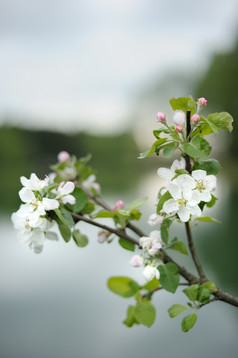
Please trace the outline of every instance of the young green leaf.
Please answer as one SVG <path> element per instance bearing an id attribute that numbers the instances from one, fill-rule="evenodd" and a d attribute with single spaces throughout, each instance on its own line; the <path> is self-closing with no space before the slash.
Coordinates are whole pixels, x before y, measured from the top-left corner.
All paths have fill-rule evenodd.
<path id="1" fill-rule="evenodd" d="M 134 325 L 132 324 L 139 324 L 135 317 L 135 307 L 130 305 L 128 308 L 127 313 L 127 317 L 123 322 L 126 326 L 131 327 Z"/>
<path id="2" fill-rule="evenodd" d="M 147 327 L 151 327 L 154 322 L 156 315 L 156 311 L 153 305 L 148 301 L 143 301 L 141 302 L 137 302 L 136 306 L 135 307 L 134 315 L 137 321 Z"/>
<path id="3" fill-rule="evenodd" d="M 125 249 L 130 251 L 134 251 L 135 249 L 135 244 L 123 238 L 119 238 L 119 241 L 118 241 L 121 247 Z"/>
<path id="4" fill-rule="evenodd" d="M 179 144 L 178 142 L 174 142 L 167 144 L 163 146 L 163 155 L 168 158 L 172 156 L 177 148 L 178 148 Z"/>
<path id="5" fill-rule="evenodd" d="M 110 211 L 104 210 L 100 210 L 99 212 L 94 215 L 93 216 L 94 220 L 96 218 L 113 218 L 115 214 L 113 214 L 115 213 Z"/>
<path id="6" fill-rule="evenodd" d="M 76 203 L 74 205 L 68 204 L 66 204 L 67 209 L 75 213 L 79 213 L 84 209 L 88 202 L 88 197 L 86 193 L 80 188 L 79 187 L 75 187 L 74 192 L 73 190 L 72 194 L 75 198 L 76 199 Z"/>
<path id="7" fill-rule="evenodd" d="M 129 204 L 126 206 L 126 210 L 130 211 L 129 212 L 136 209 L 140 208 L 142 206 L 147 202 L 148 198 L 149 197 L 144 197 L 133 201 Z"/>
<path id="8" fill-rule="evenodd" d="M 195 324 L 197 320 L 197 315 L 194 313 L 193 313 L 189 315 L 184 318 L 181 325 L 182 329 L 183 332 L 187 332 L 191 329 L 192 329 Z"/>
<path id="9" fill-rule="evenodd" d="M 151 149 L 145 152 L 139 154 L 138 159 L 143 159 L 150 156 L 155 152 L 157 148 L 167 141 L 167 139 L 166 138 L 162 138 L 158 140 L 152 145 Z"/>
<path id="10" fill-rule="evenodd" d="M 217 220 L 217 219 L 206 216 L 207 217 L 196 217 L 195 220 L 200 221 L 207 222 L 211 222 L 219 224 L 221 224 L 221 221 Z"/>
<path id="11" fill-rule="evenodd" d="M 179 315 L 185 311 L 189 309 L 186 306 L 178 304 L 175 304 L 171 306 L 168 310 L 169 315 L 172 319 L 173 318 Z"/>
<path id="12" fill-rule="evenodd" d="M 151 281 L 147 282 L 143 287 L 145 289 L 149 291 L 153 291 L 155 289 L 159 287 L 160 283 L 156 277 L 154 277 Z"/>
<path id="13" fill-rule="evenodd" d="M 188 255 L 188 252 L 186 246 L 182 241 L 177 241 L 179 242 L 176 242 L 170 245 L 168 248 L 179 252 L 183 254 Z"/>
<path id="14" fill-rule="evenodd" d="M 172 263 L 166 263 L 168 264 L 158 266 L 158 270 L 160 271 L 160 282 L 164 289 L 174 294 L 179 284 L 179 280 L 180 278 L 178 269 L 176 265 Z"/>
<path id="15" fill-rule="evenodd" d="M 127 277 L 110 277 L 108 281 L 108 288 L 113 292 L 123 297 L 131 297 L 133 296 L 139 291 L 140 287 L 137 282 Z"/>
<path id="16" fill-rule="evenodd" d="M 168 200 L 172 198 L 171 194 L 168 192 L 170 191 L 166 191 L 164 195 L 160 198 L 157 206 L 157 214 L 159 214 L 159 213 L 163 207 L 164 203 Z"/>
<path id="17" fill-rule="evenodd" d="M 196 136 L 192 138 L 191 142 L 187 143 L 184 143 L 183 146 L 184 152 L 193 158 L 203 158 L 208 157 L 211 151 L 211 147 L 207 141 L 199 135 L 196 135 Z"/>
<path id="18" fill-rule="evenodd" d="M 193 170 L 198 170 L 198 169 L 206 171 L 207 175 L 214 174 L 212 175 L 217 175 L 219 171 L 220 167 L 220 163 L 215 159 L 210 159 L 206 160 L 197 160 L 194 165 L 193 168 Z"/>
<path id="19" fill-rule="evenodd" d="M 198 288 L 199 286 L 198 284 L 194 284 L 189 287 L 184 289 L 183 291 L 189 299 L 193 302 L 197 299 Z"/>
<path id="20" fill-rule="evenodd" d="M 81 234 L 79 230 L 74 230 L 72 234 L 74 240 L 77 246 L 82 248 L 87 246 L 88 245 L 88 241 L 89 241 L 87 236 L 83 234 Z"/>
<path id="21" fill-rule="evenodd" d="M 201 286 L 208 288 L 207 289 L 211 292 L 209 293 L 213 293 L 217 291 L 217 288 L 214 282 L 212 281 L 208 281 L 206 282 Z"/>
<path id="22" fill-rule="evenodd" d="M 164 243 L 167 244 L 168 244 L 169 236 L 169 229 L 172 223 L 172 221 L 170 219 L 166 218 L 167 219 L 164 219 L 160 227 L 161 235 L 161 237 Z"/>
<path id="23" fill-rule="evenodd" d="M 233 119 L 231 115 L 229 113 L 225 112 L 222 112 L 218 113 L 210 114 L 207 119 L 214 124 L 220 129 L 224 129 L 229 131 L 230 133 L 233 129 L 233 127 L 232 125 Z"/>
<path id="24" fill-rule="evenodd" d="M 202 304 L 204 304 L 208 302 L 209 302 L 210 298 L 210 293 L 209 289 L 203 286 L 201 286 L 198 288 L 197 297 L 197 301 L 198 301 Z"/>
<path id="25" fill-rule="evenodd" d="M 219 131 L 219 129 L 214 122 L 210 120 L 209 117 L 207 118 L 200 116 L 200 121 L 202 121 L 208 124 L 210 127 L 213 133 L 217 134 Z"/>
<path id="26" fill-rule="evenodd" d="M 161 129 L 153 130 L 153 135 L 154 133 L 155 138 L 160 139 L 161 139 L 160 136 L 161 133 L 169 134 L 170 132 L 170 130 L 166 128 L 159 128 Z"/>
<path id="27" fill-rule="evenodd" d="M 193 96 L 191 96 L 187 97 L 173 98 L 169 101 L 171 106 L 174 111 L 177 110 L 182 110 L 186 115 L 187 110 L 190 110 L 192 115 L 193 114 L 196 112 L 196 105 L 192 97 Z"/>

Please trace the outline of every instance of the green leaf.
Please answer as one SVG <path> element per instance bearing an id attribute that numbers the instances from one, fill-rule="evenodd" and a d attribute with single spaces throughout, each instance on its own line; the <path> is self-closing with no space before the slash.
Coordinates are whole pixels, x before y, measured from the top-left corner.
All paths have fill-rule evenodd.
<path id="1" fill-rule="evenodd" d="M 74 222 L 71 215 L 69 211 L 63 208 L 59 208 L 54 210 L 57 215 L 62 222 L 63 223 L 69 227 L 70 228 L 74 226 Z"/>
<path id="2" fill-rule="evenodd" d="M 205 160 L 197 160 L 194 165 L 193 167 L 193 171 L 196 170 L 202 170 L 206 171 L 207 175 L 217 175 L 219 171 L 220 167 L 220 163 L 215 159 L 209 159 Z"/>
<path id="3" fill-rule="evenodd" d="M 207 119 L 214 124 L 220 129 L 228 130 L 230 133 L 233 129 L 233 128 L 232 124 L 233 120 L 232 116 L 229 113 L 225 112 L 222 112 L 218 113 L 210 114 Z"/>
<path id="4" fill-rule="evenodd" d="M 102 210 L 100 211 L 93 216 L 94 220 L 96 218 L 113 218 L 115 214 L 113 214 L 115 213 L 110 211 L 104 210 Z"/>
<path id="5" fill-rule="evenodd" d="M 186 115 L 187 110 L 190 110 L 192 115 L 193 114 L 196 112 L 196 105 L 192 97 L 193 96 L 191 96 L 187 97 L 173 98 L 169 101 L 171 106 L 174 111 L 177 110 L 182 110 Z"/>
<path id="6" fill-rule="evenodd" d="M 199 135 L 196 135 L 196 136 L 192 138 L 191 142 L 187 143 L 184 143 L 183 146 L 184 152 L 193 158 L 203 158 L 208 157 L 211 151 L 211 147 L 207 141 Z"/>
<path id="7" fill-rule="evenodd" d="M 168 158 L 172 156 L 177 148 L 178 148 L 179 144 L 178 142 L 174 142 L 167 144 L 163 146 L 163 155 Z"/>
<path id="8" fill-rule="evenodd" d="M 174 171 L 176 172 L 176 174 L 180 175 L 185 174 L 189 174 L 189 172 L 187 170 L 183 169 L 178 169 Z"/>
<path id="9" fill-rule="evenodd" d="M 129 306 L 127 312 L 127 317 L 123 322 L 126 326 L 131 327 L 134 325 L 132 324 L 138 324 L 138 322 L 135 317 L 135 307 L 133 306 Z"/>
<path id="10" fill-rule="evenodd" d="M 79 230 L 74 230 L 72 234 L 74 240 L 77 246 L 83 248 L 81 247 L 86 247 L 88 245 L 88 241 L 89 241 L 87 236 L 82 234 L 81 234 Z"/>
<path id="11" fill-rule="evenodd" d="M 197 296 L 198 289 L 199 285 L 198 284 L 194 284 L 189 287 L 184 289 L 183 291 L 190 300 L 194 302 L 196 300 Z"/>
<path id="12" fill-rule="evenodd" d="M 137 321 L 147 327 L 151 327 L 154 322 L 156 315 L 156 311 L 153 305 L 148 301 L 143 301 L 141 302 L 137 302 L 136 306 L 135 307 L 134 315 Z"/>
<path id="13" fill-rule="evenodd" d="M 158 266 L 158 270 L 160 271 L 160 282 L 164 289 L 174 294 L 179 284 L 179 280 L 180 278 L 178 269 L 176 265 L 172 263 L 166 263 L 168 264 Z"/>
<path id="14" fill-rule="evenodd" d="M 59 209 L 55 209 L 54 212 L 56 214 L 54 218 L 55 221 L 57 222 L 59 230 L 65 242 L 69 242 L 71 237 L 71 231 L 69 226 L 67 221 L 68 221 L 70 221 L 69 222 L 71 226 L 70 218 L 69 220 L 68 213 L 70 216 L 72 220 L 72 218 L 70 214 L 67 210 L 61 208 Z M 68 218 L 66 222 L 66 219 L 64 218 Z M 67 211 L 68 214 L 66 214 Z M 63 214 L 64 212 L 64 216 Z"/>
<path id="15" fill-rule="evenodd" d="M 158 140 L 152 145 L 151 149 L 145 152 L 139 154 L 138 159 L 143 159 L 150 156 L 155 152 L 157 148 L 167 141 L 167 139 L 166 138 L 162 138 Z"/>
<path id="16" fill-rule="evenodd" d="M 95 204 L 93 202 L 89 201 L 88 202 L 82 211 L 83 216 L 84 215 L 87 214 L 91 214 L 93 212 L 95 208 Z"/>
<path id="17" fill-rule="evenodd" d="M 218 199 L 219 198 L 216 198 L 212 193 L 211 197 L 212 195 L 212 198 L 210 202 L 206 203 L 206 206 L 210 208 L 213 207 Z"/>
<path id="18" fill-rule="evenodd" d="M 164 195 L 160 198 L 157 206 L 157 214 L 159 214 L 159 213 L 162 209 L 165 202 L 173 197 L 171 195 L 169 192 L 170 191 L 166 191 Z"/>
<path id="19" fill-rule="evenodd" d="M 108 288 L 113 292 L 123 297 L 131 297 L 135 295 L 140 288 L 137 282 L 127 277 L 110 277 L 108 281 Z"/>
<path id="20" fill-rule="evenodd" d="M 88 197 L 86 193 L 80 188 L 79 187 L 75 187 L 74 192 L 73 190 L 72 194 L 75 198 L 76 199 L 76 203 L 74 205 L 68 204 L 66 204 L 66 206 L 69 210 L 74 212 L 75 213 L 79 213 L 84 209 L 88 202 Z"/>
<path id="21" fill-rule="evenodd" d="M 216 135 L 219 131 L 219 128 L 217 127 L 215 123 L 214 123 L 209 119 L 209 115 L 208 118 L 202 117 L 200 115 L 200 121 L 202 121 L 208 124 L 210 127 L 213 133 L 214 132 Z"/>
<path id="22" fill-rule="evenodd" d="M 147 202 L 148 198 L 149 197 L 145 197 L 138 199 L 131 202 L 130 204 L 126 206 L 126 210 L 130 211 L 140 208 L 142 206 Z"/>
<path id="23" fill-rule="evenodd" d="M 175 304 L 171 306 L 168 310 L 169 315 L 172 319 L 173 318 L 179 315 L 185 311 L 189 309 L 186 306 L 178 304 Z"/>
<path id="24" fill-rule="evenodd" d="M 170 245 L 169 248 L 170 249 L 177 251 L 183 254 L 188 255 L 188 252 L 186 246 L 182 241 L 177 241 L 179 242 L 176 242 Z"/>
<path id="25" fill-rule="evenodd" d="M 160 283 L 156 277 L 154 277 L 154 278 L 143 286 L 143 288 L 149 291 L 153 291 L 155 289 L 159 287 Z"/>
<path id="26" fill-rule="evenodd" d="M 216 284 L 212 281 L 209 281 L 205 282 L 202 286 L 206 287 L 210 292 L 211 293 L 215 293 L 217 290 Z"/>
<path id="27" fill-rule="evenodd" d="M 170 219 L 166 218 L 167 219 L 164 219 L 160 227 L 161 235 L 161 237 L 164 243 L 167 244 L 168 244 L 169 236 L 169 229 L 172 223 L 172 221 Z"/>
<path id="28" fill-rule="evenodd" d="M 195 220 L 200 221 L 207 222 L 211 222 L 219 224 L 221 224 L 221 221 L 217 220 L 217 219 L 206 216 L 207 217 L 196 217 Z"/>
<path id="29" fill-rule="evenodd" d="M 183 332 L 187 332 L 191 329 L 192 329 L 195 324 L 197 320 L 197 315 L 194 313 L 191 314 L 187 316 L 182 320 L 182 325 L 181 323 L 182 330 Z"/>
<path id="30" fill-rule="evenodd" d="M 123 238 L 119 238 L 119 241 L 118 241 L 121 247 L 125 249 L 130 251 L 134 251 L 135 249 L 135 244 Z"/>
<path id="31" fill-rule="evenodd" d="M 161 133 L 169 134 L 170 132 L 170 130 L 166 128 L 159 128 L 161 129 L 153 130 L 153 133 L 154 135 L 157 139 L 161 139 L 160 136 Z"/>
<path id="32" fill-rule="evenodd" d="M 208 302 L 209 302 L 210 298 L 210 293 L 209 289 L 203 286 L 201 286 L 198 288 L 197 297 L 197 301 L 198 301 L 202 304 L 204 304 Z"/>

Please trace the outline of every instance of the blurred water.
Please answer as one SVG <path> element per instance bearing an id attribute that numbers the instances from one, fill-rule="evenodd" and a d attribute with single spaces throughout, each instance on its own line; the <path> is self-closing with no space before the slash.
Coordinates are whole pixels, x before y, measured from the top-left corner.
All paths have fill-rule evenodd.
<path id="1" fill-rule="evenodd" d="M 44 357 L 71 358 L 131 357 L 160 356 L 164 358 L 179 357 L 220 357 L 233 358 L 237 357 L 238 341 L 237 343 L 238 315 L 237 309 L 224 303 L 216 302 L 204 307 L 198 314 L 198 321 L 192 331 L 186 334 L 181 332 L 180 325 L 181 318 L 170 319 L 166 310 L 174 303 L 186 303 L 184 294 L 173 295 L 166 292 L 161 292 L 155 296 L 153 301 L 157 309 L 157 317 L 154 326 L 149 329 L 140 325 L 129 329 L 121 323 L 125 317 L 128 304 L 133 304 L 133 299 L 124 299 L 111 293 L 106 286 L 107 278 L 114 275 L 126 275 L 134 278 L 139 282 L 143 283 L 140 269 L 135 269 L 127 265 L 132 253 L 122 250 L 115 241 L 110 245 L 97 243 L 97 229 L 80 223 L 81 229 L 91 237 L 88 247 L 81 249 L 76 247 L 73 242 L 66 244 L 62 241 L 47 243 L 42 254 L 37 255 L 16 240 L 16 234 L 8 218 L 1 219 L 0 262 L 1 289 L 0 296 L 0 358 L 40 358 Z"/>

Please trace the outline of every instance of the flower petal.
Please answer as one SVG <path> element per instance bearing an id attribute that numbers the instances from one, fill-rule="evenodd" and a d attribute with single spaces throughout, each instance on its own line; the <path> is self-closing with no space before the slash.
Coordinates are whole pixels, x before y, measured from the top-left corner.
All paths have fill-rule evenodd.
<path id="1" fill-rule="evenodd" d="M 216 186 L 217 178 L 213 175 L 208 175 L 204 180 L 203 182 L 206 189 L 209 189 L 211 191 L 215 190 Z"/>
<path id="2" fill-rule="evenodd" d="M 195 180 L 200 181 L 202 181 L 206 176 L 206 171 L 202 170 L 195 170 L 193 171 L 192 172 L 192 176 Z"/>
<path id="3" fill-rule="evenodd" d="M 22 201 L 26 203 L 30 203 L 36 200 L 34 193 L 33 194 L 32 190 L 28 189 L 25 187 L 23 188 L 19 191 L 19 196 Z"/>
<path id="4" fill-rule="evenodd" d="M 175 171 L 181 169 L 185 169 L 185 167 L 186 163 L 184 158 L 179 159 L 181 160 L 176 160 L 172 163 L 171 167 L 171 171 L 175 174 Z"/>
<path id="5" fill-rule="evenodd" d="M 59 206 L 59 202 L 55 199 L 43 198 L 42 203 L 43 201 L 43 206 L 46 211 L 50 210 L 54 210 L 58 208 Z"/>
<path id="6" fill-rule="evenodd" d="M 194 189 L 196 186 L 196 182 L 190 175 L 186 174 L 180 174 L 176 179 L 177 182 L 185 191 Z"/>
<path id="7" fill-rule="evenodd" d="M 163 211 L 168 214 L 175 212 L 179 209 L 179 205 L 176 200 L 172 199 L 170 199 L 166 201 L 163 206 Z"/>
<path id="8" fill-rule="evenodd" d="M 74 196 L 72 195 L 67 195 L 63 197 L 62 200 L 63 204 L 67 204 L 68 203 L 72 205 L 74 205 L 76 202 L 76 200 Z"/>
<path id="9" fill-rule="evenodd" d="M 158 176 L 163 179 L 167 182 L 170 182 L 174 176 L 174 174 L 170 169 L 166 168 L 162 168 L 164 167 L 160 168 L 157 171 Z"/>
<path id="10" fill-rule="evenodd" d="M 70 181 L 69 181 L 67 182 L 66 182 L 62 188 L 59 188 L 60 195 L 65 195 L 69 194 L 73 192 L 75 187 L 74 183 Z"/>
<path id="11" fill-rule="evenodd" d="M 179 217 L 182 222 L 186 222 L 189 221 L 190 217 L 190 211 L 184 206 L 180 206 L 180 207 L 177 213 Z"/>
<path id="12" fill-rule="evenodd" d="M 182 193 L 181 188 L 178 184 L 174 183 L 170 183 L 168 187 L 168 190 L 174 199 L 181 199 L 182 197 Z"/>

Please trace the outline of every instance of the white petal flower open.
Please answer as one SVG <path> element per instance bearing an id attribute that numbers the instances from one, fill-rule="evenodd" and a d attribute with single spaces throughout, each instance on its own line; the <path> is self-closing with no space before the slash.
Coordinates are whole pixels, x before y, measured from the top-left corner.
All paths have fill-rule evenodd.
<path id="1" fill-rule="evenodd" d="M 57 193 L 56 199 L 62 200 L 63 204 L 67 204 L 68 203 L 72 205 L 76 204 L 76 200 L 74 196 L 69 194 L 73 192 L 75 188 L 75 184 L 73 182 L 69 181 L 65 183 L 63 182 L 61 182 L 57 190 L 55 190 L 56 195 Z"/>
<path id="2" fill-rule="evenodd" d="M 196 170 L 192 172 L 192 176 L 195 180 L 196 184 L 195 190 L 194 188 L 193 192 L 194 203 L 195 201 L 195 195 L 197 200 L 197 205 L 200 201 L 209 202 L 211 199 L 211 193 L 216 187 L 216 177 L 213 175 L 206 175 L 206 171 L 202 170 Z"/>
<path id="3" fill-rule="evenodd" d="M 24 187 L 31 190 L 40 191 L 46 186 L 49 184 L 49 179 L 47 178 L 43 179 L 45 180 L 40 180 L 36 175 L 35 173 L 32 173 L 29 180 L 25 177 L 23 175 L 20 179 L 21 182 Z"/>
<path id="4" fill-rule="evenodd" d="M 157 170 L 157 172 L 158 176 L 165 180 L 167 184 L 168 183 L 173 179 L 173 178 L 176 174 L 176 170 L 183 169 L 185 169 L 185 162 L 184 158 L 181 158 L 181 160 L 175 160 L 172 164 L 170 169 L 162 167 Z"/>
<path id="5" fill-rule="evenodd" d="M 42 199 L 43 206 L 46 211 L 53 210 L 57 209 L 59 206 L 59 202 L 55 199 L 43 198 L 43 201 Z"/>
<path id="6" fill-rule="evenodd" d="M 32 190 L 28 189 L 25 187 L 23 187 L 19 192 L 19 196 L 22 201 L 22 202 L 26 203 L 30 203 L 36 200 L 36 198 Z"/>

